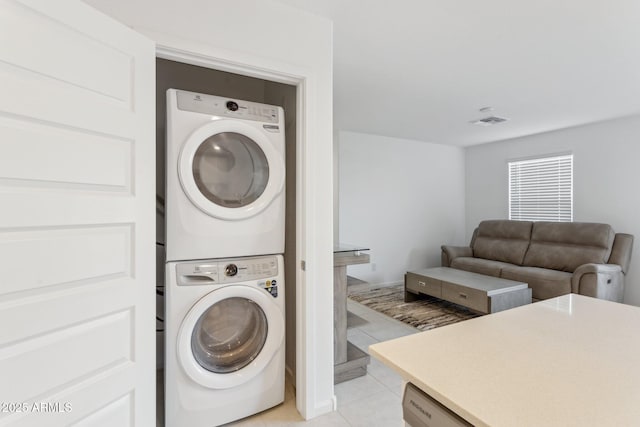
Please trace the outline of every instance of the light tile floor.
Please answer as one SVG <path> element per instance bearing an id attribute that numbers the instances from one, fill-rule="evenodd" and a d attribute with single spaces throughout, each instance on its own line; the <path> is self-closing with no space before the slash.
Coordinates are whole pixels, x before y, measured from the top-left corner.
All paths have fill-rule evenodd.
<path id="1" fill-rule="evenodd" d="M 337 411 L 326 414 L 306 422 L 297 411 L 295 405 L 295 392 L 293 386 L 287 382 L 285 393 L 285 403 L 250 417 L 224 425 L 227 427 L 292 427 L 296 426 L 319 427 L 403 427 L 401 408 L 402 381 L 399 375 L 372 357 L 365 376 L 335 385 L 335 394 L 338 402 Z M 358 303 L 348 300 L 348 340 L 368 353 L 368 346 L 375 343 L 419 332 L 419 330 L 386 316 Z M 363 283 L 351 286 L 371 286 Z M 160 420 L 157 425 L 161 427 L 163 425 Z"/>
<path id="2" fill-rule="evenodd" d="M 287 383 L 285 402 L 279 406 L 225 426 L 242 427 L 248 426 L 263 427 L 285 426 L 350 427 L 403 427 L 401 408 L 402 380 L 396 373 L 372 357 L 365 376 L 335 385 L 335 392 L 338 404 L 337 411 L 321 416 L 306 422 L 296 410 L 294 388 Z M 368 346 L 378 342 L 419 332 L 419 330 L 397 321 L 355 302 L 349 300 L 348 337 L 353 344 L 368 352 Z"/>

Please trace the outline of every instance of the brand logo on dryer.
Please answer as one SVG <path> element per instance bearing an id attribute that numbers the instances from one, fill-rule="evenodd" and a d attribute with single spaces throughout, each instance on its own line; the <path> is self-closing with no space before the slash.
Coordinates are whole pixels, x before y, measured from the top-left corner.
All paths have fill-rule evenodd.
<path id="1" fill-rule="evenodd" d="M 280 130 L 279 126 L 277 125 L 272 125 L 264 124 L 263 127 L 266 131 L 271 132 L 279 132 Z"/>

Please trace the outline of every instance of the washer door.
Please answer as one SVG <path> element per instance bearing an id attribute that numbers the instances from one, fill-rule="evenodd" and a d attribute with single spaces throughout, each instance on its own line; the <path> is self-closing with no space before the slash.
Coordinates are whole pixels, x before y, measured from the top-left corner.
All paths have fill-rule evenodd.
<path id="1" fill-rule="evenodd" d="M 272 359 L 274 355 L 282 346 L 284 334 L 284 324 L 282 313 L 273 300 L 272 296 L 258 288 L 241 285 L 230 285 L 209 293 L 197 302 L 187 314 L 179 330 L 177 351 L 179 360 L 184 370 L 191 379 L 201 385 L 209 388 L 222 389 L 238 386 L 250 380 L 260 373 Z"/>
<path id="2" fill-rule="evenodd" d="M 192 133 L 185 143 L 180 154 L 178 172 L 183 189 L 191 202 L 208 215 L 225 220 L 240 220 L 254 216 L 266 208 L 282 190 L 284 186 L 284 164 L 282 158 L 264 133 L 253 127 L 242 122 L 224 119 L 213 121 L 201 127 Z"/>

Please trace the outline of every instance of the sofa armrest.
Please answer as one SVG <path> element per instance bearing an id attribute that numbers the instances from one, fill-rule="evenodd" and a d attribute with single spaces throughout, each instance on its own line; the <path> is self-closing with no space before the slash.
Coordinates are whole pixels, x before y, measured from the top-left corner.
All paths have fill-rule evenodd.
<path id="1" fill-rule="evenodd" d="M 620 265 L 614 264 L 596 264 L 590 263 L 579 266 L 574 272 L 571 280 L 572 288 L 572 292 L 584 295 L 618 302 L 622 302 L 624 290 L 624 274 Z"/>
<path id="2" fill-rule="evenodd" d="M 473 251 L 471 247 L 467 246 L 457 246 L 441 245 L 442 252 L 441 257 L 442 262 L 442 266 L 449 267 L 454 259 L 458 257 L 469 257 L 473 256 Z"/>
<path id="3" fill-rule="evenodd" d="M 616 233 L 608 263 L 613 264 L 619 264 L 622 268 L 623 273 L 627 274 L 631 260 L 633 246 L 634 236 L 626 233 Z"/>

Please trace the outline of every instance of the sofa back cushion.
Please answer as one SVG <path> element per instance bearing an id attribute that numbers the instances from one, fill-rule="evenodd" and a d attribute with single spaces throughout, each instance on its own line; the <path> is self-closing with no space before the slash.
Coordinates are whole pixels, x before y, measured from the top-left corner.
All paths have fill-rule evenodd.
<path id="1" fill-rule="evenodd" d="M 480 223 L 478 227 L 476 236 L 472 243 L 474 257 L 522 265 L 530 241 L 533 223 L 528 221 L 494 220 L 487 220 Z"/>
<path id="2" fill-rule="evenodd" d="M 569 272 L 573 272 L 578 266 L 588 263 L 607 263 L 612 247 L 615 235 L 614 231 L 609 224 L 587 223 L 534 222 L 532 232 L 531 241 L 524 260 L 524 266 L 540 267 Z"/>

